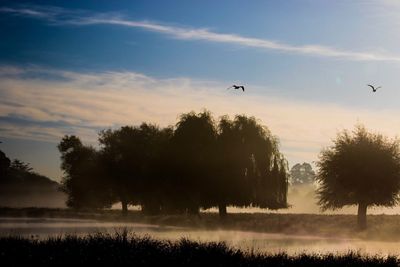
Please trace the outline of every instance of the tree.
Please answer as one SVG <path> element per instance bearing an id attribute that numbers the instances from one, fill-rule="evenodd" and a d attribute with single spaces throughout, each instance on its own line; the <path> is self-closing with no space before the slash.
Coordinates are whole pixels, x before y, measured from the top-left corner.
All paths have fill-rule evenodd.
<path id="1" fill-rule="evenodd" d="M 11 162 L 9 158 L 6 156 L 4 152 L 0 150 L 0 181 L 6 178 L 8 171 L 10 167 Z"/>
<path id="2" fill-rule="evenodd" d="M 298 163 L 293 166 L 290 171 L 291 184 L 293 185 L 297 185 L 310 184 L 314 182 L 315 178 L 315 173 L 312 167 L 309 163 L 304 162 L 303 164 Z"/>
<path id="3" fill-rule="evenodd" d="M 27 163 L 23 162 L 17 159 L 14 159 L 11 163 L 10 168 L 11 168 L 17 171 L 26 172 L 30 172 L 33 170 L 32 166 L 31 168 L 29 163 Z"/>
<path id="4" fill-rule="evenodd" d="M 370 206 L 394 206 L 399 200 L 398 193 L 400 186 L 400 152 L 398 140 L 390 140 L 380 134 L 370 133 L 362 126 L 357 126 L 351 135 L 348 131 L 344 131 L 338 134 L 332 146 L 322 151 L 317 162 L 318 172 L 316 179 L 319 183 L 319 188 L 317 192 L 319 199 L 319 204 L 323 210 L 330 209 L 337 209 L 347 205 L 358 205 L 358 225 L 360 229 L 365 229 L 367 225 L 366 218 L 367 208 Z"/>
<path id="5" fill-rule="evenodd" d="M 88 146 L 84 146 L 78 137 L 71 135 L 73 136 L 64 136 L 58 146 L 58 148 L 61 154 L 61 168 L 64 172 L 64 176 L 62 179 L 62 190 L 68 194 L 67 206 L 79 209 L 86 208 L 94 208 L 96 209 L 111 206 L 112 198 L 107 186 L 104 182 L 104 178 L 102 164 L 100 164 L 98 152 L 92 147 Z"/>
<path id="6" fill-rule="evenodd" d="M 133 198 L 138 190 L 139 186 L 138 182 L 134 180 L 138 176 L 134 173 L 138 171 L 138 161 L 140 160 L 138 153 L 140 144 L 137 137 L 136 139 L 137 131 L 132 127 L 126 126 L 116 130 L 108 130 L 100 132 L 99 137 L 99 142 L 102 147 L 101 148 L 102 161 L 105 167 L 108 183 L 113 193 L 121 203 L 123 215 L 126 215 L 128 210 L 128 204 L 136 202 Z"/>
<path id="7" fill-rule="evenodd" d="M 273 209 L 286 208 L 287 204 L 286 200 L 288 179 L 287 163 L 283 155 L 279 152 L 278 141 L 270 132 L 268 128 L 258 123 L 254 117 L 247 117 L 243 115 L 237 115 L 234 121 L 234 127 L 238 133 L 240 142 L 237 146 L 241 149 L 239 157 L 241 162 L 242 174 L 247 184 L 246 189 L 251 191 L 247 202 L 256 207 Z"/>
<path id="8" fill-rule="evenodd" d="M 102 131 L 99 136 L 99 140 L 101 147 L 101 155 L 105 168 L 109 186 L 115 195 L 121 203 L 123 214 L 127 213 L 128 204 L 141 204 L 144 212 L 151 213 L 158 213 L 161 208 L 161 193 L 159 189 L 164 175 L 161 170 L 162 161 L 161 156 L 166 144 L 172 136 L 172 129 L 168 128 L 162 129 L 154 125 L 143 123 L 138 127 L 124 126 L 119 129 Z"/>
<path id="9" fill-rule="evenodd" d="M 141 134 L 144 147 L 142 151 L 143 155 L 142 156 L 143 161 L 141 165 L 142 192 L 140 192 L 140 203 L 142 206 L 142 211 L 147 214 L 157 214 L 163 209 L 163 203 L 168 196 L 165 189 L 171 180 L 170 171 L 171 163 L 170 144 L 173 134 L 173 129 L 170 127 L 162 128 L 149 124 L 143 123 L 140 127 Z"/>
<path id="10" fill-rule="evenodd" d="M 160 128 L 151 124 L 143 123 L 139 126 L 125 126 L 118 129 L 101 131 L 99 135 L 100 151 L 88 146 L 84 146 L 76 136 L 64 136 L 58 147 L 61 153 L 62 165 L 65 175 L 63 179 L 63 190 L 69 194 L 68 205 L 74 207 L 102 207 L 106 204 L 121 202 L 123 214 L 127 214 L 129 204 L 142 205 L 142 212 L 154 214 L 162 211 L 167 213 L 184 212 L 198 215 L 200 208 L 218 207 L 221 216 L 225 216 L 227 205 L 242 206 L 255 206 L 263 208 L 277 209 L 286 207 L 287 181 L 287 162 L 279 151 L 277 139 L 273 137 L 267 128 L 259 124 L 254 117 L 238 116 L 233 120 L 223 116 L 217 125 L 208 111 L 198 113 L 192 112 L 181 115 L 175 128 Z M 100 200 L 97 205 L 90 201 Z"/>
<path id="11" fill-rule="evenodd" d="M 227 116 L 222 117 L 219 123 L 219 132 L 217 140 L 217 160 L 218 164 L 217 172 L 218 174 L 212 186 L 215 190 L 216 201 L 221 215 L 226 214 L 226 205 L 243 206 L 254 206 L 275 209 L 287 207 L 286 199 L 287 189 L 287 163 L 283 156 L 279 153 L 277 141 L 270 133 L 266 127 L 259 124 L 254 117 L 248 117 L 241 115 L 237 115 L 234 120 L 230 120 Z"/>
<path id="12" fill-rule="evenodd" d="M 174 163 L 171 184 L 169 188 L 172 192 L 178 190 L 175 195 L 175 205 L 181 206 L 190 213 L 198 215 L 200 206 L 203 204 L 207 205 L 208 199 L 208 192 L 210 184 L 209 180 L 216 176 L 213 172 L 213 168 L 216 144 L 217 131 L 212 117 L 209 111 L 205 111 L 198 114 L 192 112 L 181 115 L 176 127 L 172 140 L 171 139 L 173 151 L 171 151 L 174 158 Z"/>

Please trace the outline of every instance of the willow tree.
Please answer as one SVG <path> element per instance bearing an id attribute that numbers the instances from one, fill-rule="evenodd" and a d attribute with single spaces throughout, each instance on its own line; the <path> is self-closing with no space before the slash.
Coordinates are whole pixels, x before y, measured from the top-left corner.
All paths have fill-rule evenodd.
<path id="1" fill-rule="evenodd" d="M 171 197 L 169 199 L 177 208 L 185 210 L 193 214 L 198 214 L 201 206 L 207 205 L 210 186 L 210 180 L 216 175 L 213 171 L 217 134 L 216 127 L 210 112 L 206 111 L 199 113 L 191 112 L 181 115 L 173 135 L 171 142 L 171 155 L 174 159 L 172 168 L 173 174 L 171 177 L 169 189 Z"/>
<path id="2" fill-rule="evenodd" d="M 352 133 L 345 131 L 338 133 L 333 145 L 321 152 L 317 167 L 319 168 L 316 179 L 321 184 L 317 192 L 319 199 L 319 204 L 323 210 L 341 208 L 348 205 L 358 205 L 358 225 L 360 229 L 365 229 L 367 225 L 366 216 L 368 207 L 373 206 L 394 206 L 399 200 L 398 194 L 400 187 L 400 152 L 398 140 L 390 140 L 382 135 L 368 132 L 363 126 L 357 126 Z"/>
<path id="3" fill-rule="evenodd" d="M 242 149 L 242 154 L 244 163 L 243 168 L 243 173 L 247 180 L 251 191 L 250 201 L 252 206 L 263 208 L 273 209 L 286 208 L 287 204 L 286 200 L 288 181 L 288 169 L 286 161 L 282 154 L 279 152 L 278 141 L 270 132 L 268 128 L 262 125 L 253 117 L 248 117 L 241 115 L 235 117 L 234 124 L 240 136 Z"/>
<path id="4" fill-rule="evenodd" d="M 226 213 L 226 205 L 242 206 L 255 206 L 263 208 L 277 209 L 287 207 L 286 199 L 288 175 L 286 161 L 279 151 L 276 138 L 272 136 L 268 129 L 257 122 L 256 118 L 239 115 L 233 121 L 226 117 L 222 117 L 219 124 L 218 149 L 219 156 L 218 161 L 220 168 L 216 182 L 217 193 L 217 198 L 220 214 Z"/>

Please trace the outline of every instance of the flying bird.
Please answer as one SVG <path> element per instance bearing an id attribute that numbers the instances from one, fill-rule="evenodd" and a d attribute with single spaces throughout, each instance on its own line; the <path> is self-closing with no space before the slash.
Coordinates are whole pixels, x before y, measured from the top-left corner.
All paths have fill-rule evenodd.
<path id="1" fill-rule="evenodd" d="M 233 85 L 228 88 L 227 89 L 227 90 L 231 88 L 236 89 L 242 89 L 243 93 L 245 90 L 244 86 L 240 85 Z"/>
<path id="2" fill-rule="evenodd" d="M 371 87 L 373 91 L 374 92 L 378 91 L 376 90 L 382 87 L 381 86 L 377 87 L 375 87 L 372 85 L 368 84 L 367 86 Z"/>

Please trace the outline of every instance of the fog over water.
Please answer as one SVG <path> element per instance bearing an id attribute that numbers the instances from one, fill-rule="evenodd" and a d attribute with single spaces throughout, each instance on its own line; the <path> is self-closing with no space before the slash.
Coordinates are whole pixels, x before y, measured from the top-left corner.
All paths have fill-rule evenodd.
<path id="1" fill-rule="evenodd" d="M 227 207 L 228 213 L 278 213 L 301 214 L 357 214 L 357 206 L 350 206 L 339 209 L 334 211 L 330 210 L 322 212 L 320 208 L 317 203 L 318 201 L 317 196 L 315 191 L 317 187 L 314 185 L 301 185 L 297 186 L 289 186 L 288 197 L 288 203 L 290 207 L 286 209 L 275 210 L 267 210 L 259 208 L 247 208 Z M 384 214 L 391 215 L 400 214 L 400 206 L 396 206 L 392 207 L 368 207 L 367 214 Z M 218 208 L 207 209 L 206 212 L 218 212 Z M 114 208 L 120 208 L 120 205 L 115 205 Z"/>
<path id="2" fill-rule="evenodd" d="M 350 250 L 373 255 L 377 254 L 384 255 L 400 255 L 400 247 L 398 242 L 375 240 L 369 240 L 346 237 L 333 236 L 305 235 L 277 233 L 262 233 L 249 231 L 231 230 L 209 230 L 159 225 L 123 222 L 111 222 L 83 219 L 51 218 L 24 218 L 2 217 L 0 221 L 0 236 L 20 235 L 26 237 L 43 239 L 49 237 L 58 237 L 72 234 L 82 236 L 90 234 L 103 233 L 113 234 L 122 232 L 126 228 L 131 235 L 148 236 L 158 239 L 177 240 L 184 238 L 196 241 L 223 241 L 232 246 L 248 251 L 254 251 L 276 253 L 284 251 L 290 254 L 295 254 L 304 252 L 313 253 L 345 253 Z M 228 207 L 229 213 L 307 213 L 321 213 L 317 201 L 314 186 L 298 186 L 289 188 L 288 203 L 292 205 L 289 209 L 275 211 L 252 208 L 242 208 Z M 400 214 L 400 207 L 392 208 L 368 208 L 368 214 Z M 329 211 L 322 214 L 356 214 L 356 207 L 349 207 L 335 211 Z M 388 231 L 396 231 L 397 225 L 389 225 Z M 140 206 L 130 207 L 130 210 L 139 210 Z M 217 212 L 217 209 L 210 209 L 202 212 Z M 39 203 L 45 207 L 46 202 L 42 199 Z M 120 204 L 116 204 L 113 208 L 120 209 Z M 24 201 L 14 203 L 21 203 L 24 207 Z"/>
<path id="3" fill-rule="evenodd" d="M 394 242 L 372 241 L 348 238 L 323 237 L 319 236 L 274 234 L 242 231 L 224 230 L 197 230 L 186 228 L 133 223 L 120 223 L 102 222 L 94 220 L 70 219 L 38 218 L 9 218 L 0 218 L 0 236 L 20 235 L 26 237 L 43 239 L 49 237 L 61 237 L 69 234 L 83 236 L 90 234 L 102 233 L 109 234 L 122 233 L 124 229 L 127 229 L 131 235 L 148 236 L 158 239 L 178 240 L 184 238 L 196 241 L 224 241 L 229 245 L 247 251 L 254 251 L 272 253 L 282 252 L 284 251 L 290 254 L 295 254 L 304 252 L 315 253 L 345 253 L 351 250 L 373 255 L 377 254 L 384 255 L 400 255 L 399 242 Z"/>
<path id="4" fill-rule="evenodd" d="M 357 206 L 346 207 L 335 211 L 328 211 L 322 212 L 317 203 L 316 191 L 316 186 L 312 185 L 299 186 L 289 186 L 288 198 L 288 202 L 290 206 L 288 209 L 270 210 L 249 207 L 245 208 L 229 207 L 227 209 L 228 213 L 295 213 L 328 214 L 357 214 Z M 0 197 L 0 206 L 19 208 L 29 207 L 52 208 L 67 208 L 65 204 L 67 196 L 61 192 L 55 192 L 46 194 L 34 193 L 21 195 L 3 194 Z M 386 214 L 390 215 L 395 214 L 400 214 L 400 206 L 395 206 L 390 208 L 380 207 L 369 207 L 367 212 L 370 214 Z M 202 210 L 205 212 L 218 212 L 218 208 L 210 208 L 212 209 Z M 121 203 L 117 203 L 112 206 L 112 209 L 121 209 Z M 130 206 L 129 210 L 140 210 L 140 206 Z"/>

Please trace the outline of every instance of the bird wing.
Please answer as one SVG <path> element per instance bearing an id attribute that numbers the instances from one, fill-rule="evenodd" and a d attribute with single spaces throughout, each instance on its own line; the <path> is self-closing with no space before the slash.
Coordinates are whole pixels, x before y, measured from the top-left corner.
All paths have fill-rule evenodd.
<path id="1" fill-rule="evenodd" d="M 245 92 L 244 86 L 241 86 L 241 87 L 244 93 L 244 90 Z"/>
<path id="2" fill-rule="evenodd" d="M 366 85 L 370 87 L 374 90 L 375 89 L 374 86 L 373 86 L 369 84 Z"/>
<path id="3" fill-rule="evenodd" d="M 378 87 L 376 87 L 375 90 L 379 89 L 380 88 L 382 87 L 380 86 Z"/>
<path id="4" fill-rule="evenodd" d="M 233 85 L 229 87 L 228 86 L 227 90 L 233 87 Z"/>

